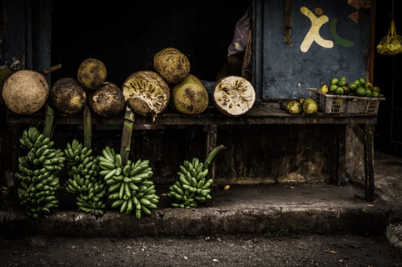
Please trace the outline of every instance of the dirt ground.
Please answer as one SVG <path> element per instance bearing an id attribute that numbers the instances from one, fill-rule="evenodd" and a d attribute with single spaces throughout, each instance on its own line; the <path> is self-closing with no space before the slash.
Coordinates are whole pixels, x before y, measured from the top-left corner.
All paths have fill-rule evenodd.
<path id="1" fill-rule="evenodd" d="M 299 235 L 283 232 L 281 233 L 267 233 L 263 235 L 231 236 L 200 236 L 196 238 L 184 237 L 152 237 L 130 238 L 94 238 L 90 239 L 76 238 L 65 238 L 42 236 L 33 236 L 21 238 L 5 239 L 0 237 L 0 266 L 165 266 L 312 266 L 361 266 L 370 267 L 402 266 L 402 251 L 391 246 L 384 236 L 326 235 Z"/>

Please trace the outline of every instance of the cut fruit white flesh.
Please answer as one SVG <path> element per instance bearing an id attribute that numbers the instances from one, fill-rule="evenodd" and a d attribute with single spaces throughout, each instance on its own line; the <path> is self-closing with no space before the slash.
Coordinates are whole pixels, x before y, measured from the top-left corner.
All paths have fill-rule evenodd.
<path id="1" fill-rule="evenodd" d="M 213 99 L 216 107 L 219 111 L 225 115 L 230 116 L 239 116 L 244 114 L 251 109 L 254 104 L 255 100 L 255 92 L 254 88 L 250 82 L 244 78 L 237 76 L 228 76 L 222 78 L 216 82 L 213 93 Z"/>
<path id="2" fill-rule="evenodd" d="M 145 116 L 155 116 L 164 110 L 167 106 L 170 99 L 170 89 L 168 85 L 158 73 L 150 71 L 140 71 L 131 75 L 123 84 L 122 89 L 125 100 L 133 111 L 138 114 Z"/>

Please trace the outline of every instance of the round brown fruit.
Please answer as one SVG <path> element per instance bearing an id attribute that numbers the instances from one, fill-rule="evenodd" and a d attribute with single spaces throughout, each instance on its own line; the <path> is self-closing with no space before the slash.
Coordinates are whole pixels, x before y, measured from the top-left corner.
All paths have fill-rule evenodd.
<path id="1" fill-rule="evenodd" d="M 190 64 L 189 60 L 186 55 L 185 55 L 176 48 L 169 47 L 162 50 L 157 53 L 154 57 L 154 68 L 168 83 L 172 84 L 176 84 L 184 80 L 190 71 Z"/>
<path id="2" fill-rule="evenodd" d="M 85 91 L 81 85 L 78 81 L 74 79 L 69 77 L 65 77 L 60 79 L 53 85 L 50 93 L 50 97 L 53 105 L 55 109 L 65 114 L 75 114 L 80 113 L 84 109 L 87 99 L 87 95 Z"/>
<path id="3" fill-rule="evenodd" d="M 186 79 L 172 87 L 172 102 L 174 109 L 181 113 L 188 114 L 199 114 L 205 111 L 206 108 L 208 107 L 209 99 L 208 93 L 201 81 L 195 75 L 189 74 Z"/>
<path id="4" fill-rule="evenodd" d="M 49 96 L 49 86 L 44 76 L 36 71 L 28 70 L 19 70 L 8 77 L 3 86 L 2 95 L 5 105 L 12 111 L 18 114 L 23 115 L 33 114 L 42 108 Z"/>
<path id="5" fill-rule="evenodd" d="M 114 84 L 109 82 L 106 82 L 94 91 L 90 93 L 89 100 L 89 104 L 93 111 L 98 114 L 104 117 L 112 117 L 116 116 L 122 112 L 124 108 L 125 104 L 123 94 L 119 87 Z"/>
<path id="6" fill-rule="evenodd" d="M 107 76 L 107 72 L 106 67 L 103 62 L 97 59 L 92 58 L 88 58 L 81 63 L 78 69 L 78 73 L 77 76 L 78 80 L 84 88 L 90 90 L 94 90 L 101 86 L 105 81 Z"/>

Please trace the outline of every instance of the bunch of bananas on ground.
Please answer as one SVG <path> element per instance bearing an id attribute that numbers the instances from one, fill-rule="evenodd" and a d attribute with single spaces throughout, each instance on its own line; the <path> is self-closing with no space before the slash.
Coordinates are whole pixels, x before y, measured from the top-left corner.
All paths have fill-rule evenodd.
<path id="1" fill-rule="evenodd" d="M 99 175 L 99 162 L 98 157 L 94 157 L 92 154 L 92 149 L 88 149 L 88 147 L 84 147 L 80 142 L 75 139 L 70 143 L 67 143 L 66 149 L 64 151 L 65 157 L 66 155 L 67 165 L 71 167 L 68 173 L 68 179 L 66 183 L 66 190 L 68 193 L 76 195 L 76 203 L 79 210 L 97 215 L 103 215 L 105 207 L 104 199 L 103 199 L 107 191 L 107 187 L 103 179 Z"/>
<path id="2" fill-rule="evenodd" d="M 110 195 L 107 197 L 113 201 L 111 208 L 120 208 L 120 213 L 124 213 L 129 214 L 135 210 L 136 217 L 140 218 L 142 213 L 151 214 L 150 209 L 156 209 L 160 198 L 155 194 L 156 190 L 152 180 L 150 180 L 153 174 L 152 169 L 149 165 L 149 160 L 142 160 L 140 159 L 135 162 L 129 160 L 125 166 L 122 165 L 122 159 L 120 154 L 116 154 L 114 150 L 109 147 L 105 147 L 102 152 L 102 156 L 99 156 L 99 163 L 101 171 L 99 173 L 104 179 L 109 188 Z"/>
<path id="3" fill-rule="evenodd" d="M 61 150 L 52 148 L 55 143 L 39 132 L 37 128 L 32 127 L 24 131 L 20 139 L 21 147 L 29 150 L 26 156 L 19 157 L 19 169 L 14 176 L 20 180 L 21 185 L 18 189 L 18 196 L 22 200 L 21 204 L 27 206 L 27 214 L 37 219 L 39 215 L 49 213 L 51 208 L 58 208 L 58 201 L 55 196 L 55 192 L 59 187 L 59 179 L 57 175 L 63 168 L 65 159 L 64 154 Z"/>
<path id="4" fill-rule="evenodd" d="M 169 187 L 170 191 L 167 195 L 175 201 L 171 203 L 172 207 L 188 208 L 197 207 L 197 202 L 204 202 L 208 199 L 211 199 L 210 193 L 211 191 L 210 187 L 213 181 L 212 179 L 206 179 L 208 172 L 208 168 L 204 168 L 204 164 L 200 162 L 198 158 L 193 158 L 191 162 L 187 160 L 183 161 L 183 165 L 180 165 L 180 171 L 178 172 L 179 178 L 173 185 Z"/>

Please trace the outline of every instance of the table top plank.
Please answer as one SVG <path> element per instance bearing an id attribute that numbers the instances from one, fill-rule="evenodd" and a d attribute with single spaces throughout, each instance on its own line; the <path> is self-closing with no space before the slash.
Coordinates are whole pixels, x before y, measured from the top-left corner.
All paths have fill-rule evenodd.
<path id="1" fill-rule="evenodd" d="M 247 113 L 239 117 L 230 117 L 220 114 L 214 106 L 210 106 L 202 114 L 192 115 L 181 114 L 169 109 L 158 115 L 154 121 L 149 117 L 145 117 L 138 115 L 135 116 L 135 125 L 212 125 L 241 125 L 264 124 L 358 124 L 376 124 L 377 120 L 377 114 L 326 114 L 322 112 L 318 112 L 312 115 L 293 115 L 281 109 L 278 102 L 265 102 L 257 104 Z M 11 113 L 7 113 L 7 120 L 11 125 L 16 124 L 39 124 L 43 123 L 45 117 L 42 111 L 32 115 L 19 115 Z M 83 115 L 66 115 L 55 112 L 54 124 L 69 124 L 74 125 L 83 124 Z M 93 113 L 91 122 L 95 125 L 122 125 L 124 115 L 109 118 L 105 118 Z"/>

